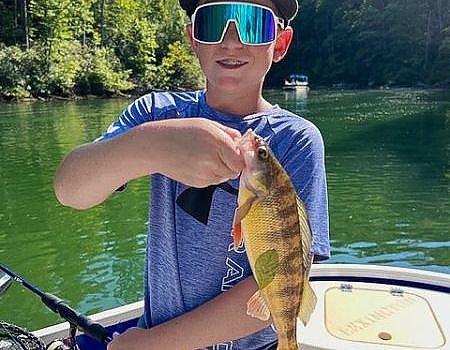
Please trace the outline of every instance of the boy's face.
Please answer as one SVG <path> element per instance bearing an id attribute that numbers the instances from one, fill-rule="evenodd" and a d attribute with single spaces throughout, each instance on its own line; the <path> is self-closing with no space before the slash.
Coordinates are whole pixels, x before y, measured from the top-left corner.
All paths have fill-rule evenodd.
<path id="1" fill-rule="evenodd" d="M 203 71 L 208 81 L 208 89 L 215 87 L 220 90 L 237 92 L 241 90 L 247 93 L 253 91 L 247 89 L 260 89 L 265 77 L 271 66 L 272 62 L 277 62 L 281 60 L 286 53 L 292 39 L 292 28 L 281 29 L 279 25 L 276 35 L 275 41 L 267 44 L 251 45 L 243 44 L 240 40 L 239 34 L 235 22 L 230 22 L 221 42 L 212 44 L 201 43 L 193 38 L 192 25 L 187 26 L 187 32 L 193 48 L 199 59 Z M 262 5 L 271 9 L 276 13 L 276 9 L 270 0 L 252 0 L 247 2 Z M 202 1 L 198 4 L 212 3 L 218 1 Z M 204 24 L 196 21 L 194 25 L 200 25 Z M 208 28 L 202 28 L 202 31 L 208 31 Z"/>

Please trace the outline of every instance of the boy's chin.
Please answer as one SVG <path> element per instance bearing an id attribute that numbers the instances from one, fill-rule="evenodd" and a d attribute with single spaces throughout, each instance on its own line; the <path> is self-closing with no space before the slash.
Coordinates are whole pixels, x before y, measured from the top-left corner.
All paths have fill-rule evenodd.
<path id="1" fill-rule="evenodd" d="M 239 77 L 223 77 L 212 81 L 208 81 L 208 88 L 211 89 L 211 88 L 221 90 L 226 93 L 227 92 L 231 93 L 234 92 L 238 92 L 244 89 L 248 92 L 248 89 L 252 88 L 252 85 L 247 81 Z M 255 84 L 253 87 L 256 89 L 260 89 Z"/>

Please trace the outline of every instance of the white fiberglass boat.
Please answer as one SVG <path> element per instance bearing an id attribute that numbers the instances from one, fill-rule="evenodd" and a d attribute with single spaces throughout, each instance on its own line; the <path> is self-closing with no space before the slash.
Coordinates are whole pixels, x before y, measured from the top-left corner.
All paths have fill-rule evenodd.
<path id="1" fill-rule="evenodd" d="M 318 299 L 317 305 L 306 328 L 299 322 L 297 337 L 302 349 L 307 350 L 363 350 L 450 349 L 450 274 L 438 273 L 412 269 L 373 265 L 339 264 L 314 264 L 311 273 L 311 282 Z M 117 331 L 122 332 L 127 328 L 136 324 L 137 320 L 143 311 L 143 302 L 137 302 L 90 316 L 90 318 L 108 328 L 109 332 Z M 67 336 L 69 327 L 67 322 L 32 332 L 47 342 Z M 106 349 L 105 345 L 94 341 L 81 333 L 77 338 L 80 350 Z"/>

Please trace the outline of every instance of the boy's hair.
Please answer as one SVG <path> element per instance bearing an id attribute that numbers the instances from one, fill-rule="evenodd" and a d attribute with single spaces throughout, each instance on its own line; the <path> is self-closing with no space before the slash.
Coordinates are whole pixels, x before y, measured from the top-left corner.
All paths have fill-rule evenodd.
<path id="1" fill-rule="evenodd" d="M 285 25 L 288 25 L 291 20 L 295 17 L 297 13 L 299 8 L 297 0 L 271 0 L 274 5 L 278 11 L 278 13 L 285 22 Z M 199 1 L 200 0 L 179 0 L 181 6 L 185 11 L 188 16 L 191 17 L 195 10 Z"/>

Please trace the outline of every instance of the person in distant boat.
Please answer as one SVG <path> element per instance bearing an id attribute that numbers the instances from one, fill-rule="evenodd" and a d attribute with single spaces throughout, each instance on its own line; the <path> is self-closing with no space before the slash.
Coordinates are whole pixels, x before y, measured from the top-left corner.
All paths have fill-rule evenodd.
<path id="1" fill-rule="evenodd" d="M 204 1 L 180 0 L 181 6 L 192 20 L 187 26 L 187 34 L 206 78 L 206 89 L 188 92 L 153 92 L 139 98 L 128 106 L 120 116 L 96 142 L 82 145 L 68 154 L 57 169 L 54 184 L 56 196 L 63 205 L 80 209 L 90 208 L 102 202 L 130 180 L 151 174 L 150 215 L 144 277 L 145 310 L 139 328 L 132 328 L 115 338 L 108 346 L 108 350 L 183 349 L 275 349 L 277 337 L 270 320 L 264 321 L 246 315 L 246 303 L 258 288 L 252 274 L 244 248 L 234 250 L 231 232 L 234 213 L 237 205 L 238 179 L 245 162 L 236 145 L 242 134 L 250 128 L 265 140 L 291 178 L 297 193 L 307 208 L 314 240 L 312 250 L 317 260 L 327 259 L 330 253 L 324 147 L 320 132 L 312 123 L 267 101 L 262 94 L 264 79 L 272 64 L 281 61 L 288 51 L 294 30 L 288 25 L 298 12 L 297 0 Z"/>

